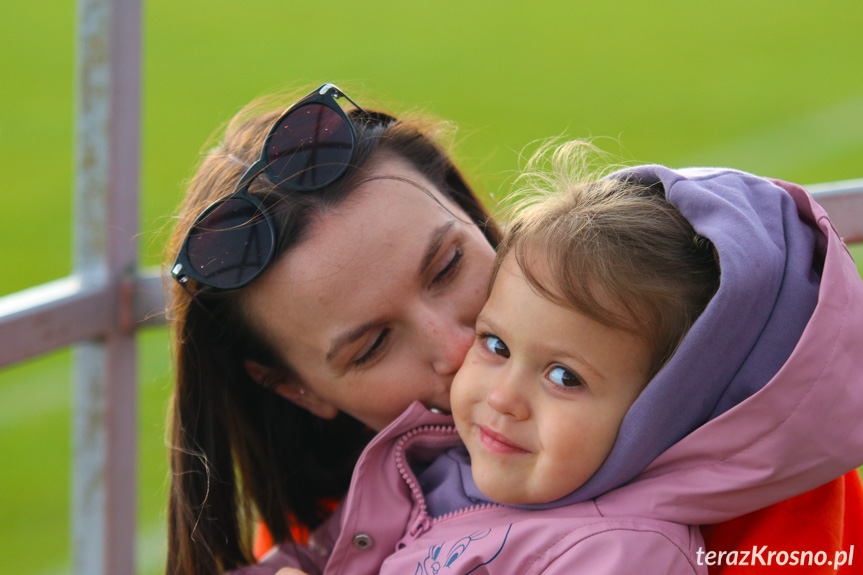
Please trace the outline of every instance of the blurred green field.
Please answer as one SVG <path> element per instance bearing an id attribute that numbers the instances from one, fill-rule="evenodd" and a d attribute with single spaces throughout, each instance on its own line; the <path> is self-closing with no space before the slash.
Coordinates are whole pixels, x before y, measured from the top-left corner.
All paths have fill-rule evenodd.
<path id="1" fill-rule="evenodd" d="M 196 0 L 151 0 L 145 4 L 141 248 L 143 265 L 157 265 L 173 212 L 205 140 L 242 105 L 257 96 L 281 89 L 335 81 L 363 105 L 382 104 L 394 110 L 421 109 L 457 124 L 456 156 L 474 183 L 492 197 L 505 194 L 523 151 L 548 136 L 595 137 L 599 146 L 628 160 L 680 165 L 726 165 L 805 184 L 863 177 L 863 39 L 863 4 L 859 0 L 709 3 L 666 0 L 648 3 L 553 1 L 531 3 L 476 1 L 403 2 L 372 0 L 363 3 Z M 71 270 L 71 212 L 75 39 L 75 15 L 73 2 L 4 0 L 0 9 L 0 159 L 4 173 L 0 212 L 0 296 L 65 275 Z M 0 371 L 0 545 L 6 573 L 46 575 L 68 571 L 70 382 L 68 352 Z M 165 331 L 157 328 L 141 335 L 139 573 L 157 573 L 162 563 L 167 472 L 163 437 L 170 373 Z M 857 246 L 854 257 L 863 262 L 863 250 Z"/>

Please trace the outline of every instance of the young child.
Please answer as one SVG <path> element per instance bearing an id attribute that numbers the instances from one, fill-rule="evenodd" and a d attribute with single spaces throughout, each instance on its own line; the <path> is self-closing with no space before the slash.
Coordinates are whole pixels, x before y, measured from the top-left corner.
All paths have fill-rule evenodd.
<path id="1" fill-rule="evenodd" d="M 584 146 L 571 142 L 554 151 L 551 170 L 537 180 L 538 192 L 517 213 L 498 252 L 489 298 L 477 321 L 477 338 L 451 388 L 453 417 L 431 413 L 417 402 L 372 441 L 357 465 L 349 493 L 330 529 L 316 533 L 307 553 L 329 555 L 324 573 L 437 575 L 447 573 L 706 573 L 711 565 L 852 566 L 853 548 L 828 558 L 820 549 L 754 549 L 750 552 L 705 551 L 698 525 L 725 521 L 815 487 L 863 463 L 863 377 L 860 365 L 863 349 L 863 282 L 823 211 L 800 187 L 729 170 L 637 167 L 581 184 L 576 171 Z M 248 575 L 299 565 L 284 545 Z"/>

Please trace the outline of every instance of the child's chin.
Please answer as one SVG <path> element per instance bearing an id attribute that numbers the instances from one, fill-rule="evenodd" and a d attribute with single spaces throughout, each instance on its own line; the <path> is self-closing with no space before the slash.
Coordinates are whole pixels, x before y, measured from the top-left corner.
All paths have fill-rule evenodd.
<path id="1" fill-rule="evenodd" d="M 473 468 L 472 473 L 475 484 L 482 494 L 494 502 L 506 505 L 530 503 L 525 499 L 530 499 L 522 487 L 507 481 L 501 481 L 494 478 L 485 478 Z"/>
<path id="2" fill-rule="evenodd" d="M 493 486 L 490 488 L 485 488 L 479 485 L 478 486 L 481 492 L 490 500 L 500 504 L 509 505 L 520 504 L 525 503 L 524 498 L 516 495 L 506 489 L 502 489 L 498 486 Z"/>
<path id="3" fill-rule="evenodd" d="M 561 493 L 547 491 L 542 493 L 530 492 L 525 489 L 523 482 L 503 480 L 496 477 L 483 477 L 482 473 L 477 471 L 477 467 L 472 467 L 472 473 L 474 482 L 482 494 L 490 500 L 505 505 L 521 505 L 546 504 L 557 500 L 571 492 Z"/>

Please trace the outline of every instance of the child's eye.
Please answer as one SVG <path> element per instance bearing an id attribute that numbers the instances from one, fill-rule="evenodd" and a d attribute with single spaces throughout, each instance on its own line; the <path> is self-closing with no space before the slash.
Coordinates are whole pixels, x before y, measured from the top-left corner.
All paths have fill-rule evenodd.
<path id="1" fill-rule="evenodd" d="M 548 375 L 549 380 L 557 385 L 567 387 L 574 387 L 582 384 L 581 379 L 575 374 L 569 370 L 560 366 L 552 368 Z"/>
<path id="2" fill-rule="evenodd" d="M 482 336 L 486 348 L 492 353 L 506 358 L 510 358 L 510 351 L 504 342 L 499 338 L 495 336 L 486 334 Z"/>

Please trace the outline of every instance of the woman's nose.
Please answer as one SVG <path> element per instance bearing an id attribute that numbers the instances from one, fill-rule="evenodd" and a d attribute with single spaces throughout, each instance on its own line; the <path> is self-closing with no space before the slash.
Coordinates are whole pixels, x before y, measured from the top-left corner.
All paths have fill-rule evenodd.
<path id="1" fill-rule="evenodd" d="M 435 373 L 444 376 L 453 376 L 461 366 L 475 338 L 475 333 L 472 328 L 460 325 L 455 325 L 445 331 L 435 343 L 436 352 L 432 364 Z"/>
<path id="2" fill-rule="evenodd" d="M 517 374 L 512 373 L 512 370 L 504 370 L 499 374 L 500 378 L 494 384 L 490 386 L 487 398 L 488 405 L 494 410 L 503 415 L 510 416 L 520 421 L 528 418 L 530 410 L 527 402 L 520 388 Z"/>

